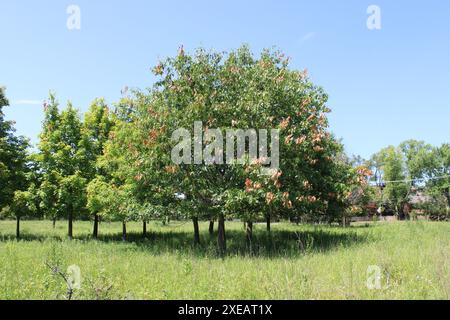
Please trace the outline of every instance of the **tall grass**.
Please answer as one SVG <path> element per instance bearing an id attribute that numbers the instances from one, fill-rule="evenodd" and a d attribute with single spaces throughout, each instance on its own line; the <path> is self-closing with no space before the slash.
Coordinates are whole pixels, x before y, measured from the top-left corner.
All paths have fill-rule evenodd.
<path id="1" fill-rule="evenodd" d="M 92 225 L 87 222 L 75 222 L 75 240 L 66 240 L 66 222 L 58 222 L 54 230 L 48 221 L 23 221 L 22 226 L 22 240 L 15 241 L 15 222 L 0 220 L 0 299 L 63 299 L 67 286 L 46 264 L 57 266 L 63 271 L 70 265 L 80 266 L 82 276 L 81 289 L 75 291 L 74 299 L 450 299 L 450 223 L 417 222 L 379 223 L 342 229 L 337 227 L 296 225 L 286 223 L 274 224 L 270 234 L 266 233 L 264 225 L 255 225 L 254 239 L 250 247 L 246 244 L 242 223 L 227 222 L 227 255 L 221 258 L 216 251 L 216 238 L 208 236 L 208 224 L 200 224 L 202 245 L 194 246 L 191 223 L 174 222 L 166 226 L 156 222 L 149 224 L 149 238 L 142 239 L 140 223 L 128 223 L 128 242 L 121 242 L 121 223 L 101 223 L 98 241 L 91 238 Z M 367 287 L 368 266 L 379 266 L 382 273 L 381 288 L 372 290 Z"/>

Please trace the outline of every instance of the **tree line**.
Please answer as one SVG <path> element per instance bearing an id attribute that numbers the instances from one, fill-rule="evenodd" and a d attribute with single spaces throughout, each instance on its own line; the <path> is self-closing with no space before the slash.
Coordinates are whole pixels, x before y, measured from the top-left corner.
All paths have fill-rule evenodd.
<path id="1" fill-rule="evenodd" d="M 400 218 L 407 218 L 410 214 L 411 209 L 410 200 L 419 190 L 426 199 L 417 205 L 417 209 L 425 210 L 430 215 L 437 219 L 446 219 L 450 208 L 450 144 L 446 143 L 436 147 L 422 141 L 412 140 L 407 140 L 396 146 L 389 146 L 375 154 L 364 164 L 373 171 L 372 180 L 376 186 L 381 188 L 381 192 L 373 192 L 373 200 L 385 207 L 390 207 Z"/>
<path id="2" fill-rule="evenodd" d="M 328 127 L 327 114 L 331 111 L 327 104 L 328 97 L 324 90 L 311 82 L 306 71 L 293 70 L 287 57 L 279 51 L 265 50 L 257 57 L 244 46 L 226 54 L 199 49 L 190 55 L 181 47 L 176 56 L 165 59 L 152 69 L 158 80 L 151 89 L 132 91 L 111 107 L 102 99 L 95 100 L 83 117 L 69 102 L 62 110 L 53 93 L 44 105 L 44 118 L 36 152 L 28 153 L 28 140 L 14 136 L 13 125 L 0 114 L 0 177 L 1 181 L 0 206 L 4 215 L 8 214 L 16 217 L 18 238 L 21 217 L 28 216 L 50 219 L 55 223 L 60 217 L 68 220 L 68 237 L 73 238 L 73 221 L 80 218 L 93 220 L 93 237 L 98 237 L 100 220 L 122 221 L 125 241 L 127 221 L 141 221 L 145 237 L 149 220 L 192 219 L 195 243 L 200 244 L 199 221 L 210 221 L 210 233 L 217 221 L 217 244 L 219 252 L 224 253 L 226 249 L 226 220 L 239 219 L 246 224 L 246 240 L 251 243 L 254 222 L 265 221 L 269 232 L 271 220 L 285 219 L 295 222 L 303 221 L 333 223 L 362 210 L 374 195 L 370 183 L 375 171 L 383 174 L 385 179 L 405 179 L 405 163 L 395 164 L 400 149 L 408 155 L 408 177 L 420 177 L 449 172 L 448 157 L 446 164 L 433 170 L 417 169 L 417 157 L 412 155 L 413 145 L 404 145 L 399 149 L 387 149 L 369 161 L 351 159 L 345 155 L 341 142 L 332 135 Z M 213 142 L 216 137 L 207 134 L 209 129 L 279 129 L 280 167 L 267 173 L 264 156 L 257 159 L 244 158 L 242 163 L 207 165 L 174 164 L 170 156 L 176 143 L 171 134 L 179 128 L 192 129 L 194 122 L 202 122 L 206 140 Z M 436 189 L 448 194 L 448 180 L 437 181 Z M 388 185 L 384 191 L 392 201 L 397 201 L 397 187 L 393 192 Z M 2 89 L 0 109 L 9 104 Z M 204 149 L 218 158 L 225 153 Z M 446 144 L 439 152 L 449 152 Z"/>

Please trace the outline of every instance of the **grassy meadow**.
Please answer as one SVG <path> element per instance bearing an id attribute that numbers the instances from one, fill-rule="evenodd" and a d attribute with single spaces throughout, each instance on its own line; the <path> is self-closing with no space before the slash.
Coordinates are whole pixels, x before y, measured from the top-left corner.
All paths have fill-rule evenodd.
<path id="1" fill-rule="evenodd" d="M 73 299 L 450 299 L 450 223 L 416 222 L 376 223 L 355 225 L 347 229 L 327 226 L 295 225 L 287 223 L 273 224 L 271 234 L 267 233 L 263 224 L 256 224 L 251 249 L 246 245 L 242 222 L 227 222 L 227 255 L 221 259 L 216 253 L 216 239 L 209 236 L 207 223 L 200 224 L 202 246 L 193 246 L 192 224 L 188 222 L 173 222 L 167 225 L 157 222 L 149 223 L 149 236 L 144 240 L 141 235 L 141 223 L 128 223 L 128 242 L 121 242 L 121 223 L 100 223 L 99 240 L 91 239 L 92 223 L 78 222 L 74 223 L 75 240 L 66 240 L 67 222 L 58 221 L 54 230 L 50 221 L 25 221 L 21 222 L 22 240 L 15 241 L 15 221 L 0 221 L 0 299 L 65 299 L 66 285 L 62 278 L 52 272 L 51 265 L 65 271 L 70 264 L 80 266 L 82 280 L 81 288 L 74 291 Z M 369 266 L 378 266 L 381 271 L 381 287 L 369 290 L 367 283 Z"/>

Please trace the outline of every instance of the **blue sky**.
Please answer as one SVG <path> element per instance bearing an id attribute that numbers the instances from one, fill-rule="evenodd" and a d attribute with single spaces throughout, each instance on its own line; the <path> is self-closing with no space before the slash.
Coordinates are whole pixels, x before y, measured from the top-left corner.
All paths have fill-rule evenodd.
<path id="1" fill-rule="evenodd" d="M 266 47 L 276 46 L 292 58 L 292 67 L 300 69 L 307 68 L 313 81 L 324 87 L 330 96 L 329 105 L 333 111 L 330 117 L 331 129 L 338 137 L 342 137 L 348 152 L 368 157 L 382 147 L 411 138 L 424 140 L 436 145 L 450 141 L 450 106 L 448 94 L 450 90 L 450 2 L 441 0 L 415 1 L 366 0 L 268 1 L 195 1 L 80 0 L 64 1 L 44 0 L 38 1 L 0 0 L 0 85 L 6 86 L 11 106 L 5 110 L 7 117 L 16 121 L 18 132 L 29 137 L 36 143 L 43 116 L 41 102 L 47 98 L 49 90 L 54 90 L 63 106 L 68 99 L 83 112 L 95 97 L 103 97 L 112 103 L 120 97 L 120 91 L 124 86 L 141 88 L 150 87 L 155 81 L 149 69 L 161 58 L 175 54 L 180 44 L 190 51 L 201 45 L 207 49 L 226 50 L 237 48 L 243 43 L 249 44 L 255 53 Z M 69 30 L 66 26 L 67 17 L 66 8 L 72 4 L 78 5 L 81 11 L 81 30 Z M 381 30 L 369 30 L 366 26 L 368 5 L 379 5 L 381 12 Z"/>

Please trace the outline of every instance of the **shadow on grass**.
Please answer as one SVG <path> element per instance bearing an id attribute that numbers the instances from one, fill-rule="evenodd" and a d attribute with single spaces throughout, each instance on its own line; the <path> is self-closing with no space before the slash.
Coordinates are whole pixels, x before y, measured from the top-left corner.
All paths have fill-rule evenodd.
<path id="1" fill-rule="evenodd" d="M 33 234 L 22 232 L 20 236 L 20 237 L 19 241 L 38 242 L 42 242 L 50 240 L 62 241 L 66 238 L 56 235 L 43 235 Z M 6 235 L 0 235 L 0 242 L 15 241 L 17 241 L 16 237 L 13 235 L 8 234 Z"/>
<path id="2" fill-rule="evenodd" d="M 340 230 L 333 229 L 327 230 L 320 229 L 296 231 L 274 230 L 269 233 L 259 230 L 254 232 L 252 244 L 248 244 L 245 239 L 245 232 L 237 230 L 227 230 L 226 234 L 227 240 L 227 251 L 226 256 L 247 256 L 273 258 L 283 257 L 290 258 L 312 253 L 324 252 L 338 248 L 345 248 L 363 243 L 368 240 L 368 234 L 361 235 L 350 229 Z M 104 243 L 117 243 L 132 244 L 140 250 L 154 254 L 163 254 L 168 252 L 201 257 L 219 257 L 217 250 L 217 231 L 211 237 L 208 232 L 201 233 L 201 245 L 193 245 L 193 232 L 171 231 L 149 232 L 145 239 L 141 233 L 128 233 L 126 243 L 122 242 L 122 233 L 108 234 L 100 234 L 97 240 L 93 239 L 91 235 L 75 236 L 74 240 L 86 242 L 97 241 Z M 19 241 L 37 241 L 41 242 L 51 240 L 62 241 L 67 239 L 58 235 L 36 235 L 24 233 Z M 5 235 L 0 237 L 0 241 L 16 241 L 14 236 Z"/>

